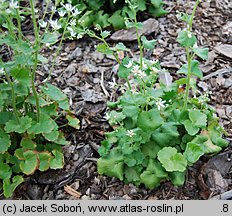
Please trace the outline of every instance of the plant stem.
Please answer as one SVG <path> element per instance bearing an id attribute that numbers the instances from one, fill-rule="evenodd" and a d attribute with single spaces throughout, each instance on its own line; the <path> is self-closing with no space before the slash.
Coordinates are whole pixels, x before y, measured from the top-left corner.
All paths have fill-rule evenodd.
<path id="1" fill-rule="evenodd" d="M 12 98 L 12 102 L 13 112 L 15 116 L 17 123 L 19 123 L 19 119 L 16 106 L 16 101 L 15 92 L 14 85 L 7 73 L 6 71 L 5 74 L 6 78 L 9 83 L 11 87 Z"/>
<path id="2" fill-rule="evenodd" d="M 19 39 L 22 39 L 23 35 L 22 33 L 21 22 L 20 18 L 19 11 L 17 8 L 16 10 L 17 24 L 18 25 Z"/>
<path id="3" fill-rule="evenodd" d="M 36 71 L 38 63 L 39 45 L 39 34 L 37 26 L 37 22 L 36 20 L 34 4 L 33 0 L 29 0 L 31 9 L 32 11 L 32 15 L 34 31 L 35 39 L 35 46 L 36 50 L 35 53 L 34 66 L 33 68 L 31 81 L 33 94 L 35 98 L 36 103 L 37 117 L 37 121 L 41 120 L 40 119 L 40 108 L 39 99 L 35 86 L 35 81 Z"/>
<path id="4" fill-rule="evenodd" d="M 187 109 L 188 98 L 189 94 L 190 87 L 191 71 L 191 58 L 189 50 L 189 48 L 186 48 L 187 60 L 188 68 L 187 81 L 185 94 L 184 105 L 184 109 Z"/>
<path id="5" fill-rule="evenodd" d="M 185 93 L 184 105 L 184 109 L 187 109 L 188 100 L 190 87 L 191 73 L 191 66 L 193 55 L 191 55 L 190 50 L 187 46 L 186 50 L 187 60 L 188 69 L 187 76 L 186 90 Z M 191 17 L 190 18 L 189 24 L 188 27 L 188 31 L 192 31 L 192 27 L 193 21 L 196 11 L 198 5 L 200 1 L 201 0 L 197 0 L 194 6 Z"/>

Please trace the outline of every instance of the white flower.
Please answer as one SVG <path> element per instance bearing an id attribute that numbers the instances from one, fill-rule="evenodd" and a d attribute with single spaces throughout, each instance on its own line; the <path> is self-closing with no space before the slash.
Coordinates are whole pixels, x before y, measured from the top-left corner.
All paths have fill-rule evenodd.
<path id="1" fill-rule="evenodd" d="M 76 26 L 76 20 L 74 18 L 70 23 L 71 26 Z"/>
<path id="2" fill-rule="evenodd" d="M 165 108 L 165 101 L 161 101 L 163 100 L 160 98 L 158 98 L 158 99 L 155 103 L 159 111 L 160 110 L 162 109 L 160 108 Z"/>
<path id="3" fill-rule="evenodd" d="M 188 32 L 187 36 L 189 37 L 187 38 L 192 38 L 192 33 L 190 32 Z"/>
<path id="4" fill-rule="evenodd" d="M 130 137 L 131 139 L 135 134 L 133 130 L 132 130 L 128 130 L 126 135 Z"/>
<path id="5" fill-rule="evenodd" d="M 41 21 L 43 22 L 39 22 L 40 27 L 42 28 L 46 28 L 47 24 L 47 22 L 45 21 Z"/>
<path id="6" fill-rule="evenodd" d="M 72 12 L 75 8 L 76 7 L 72 7 L 72 5 L 68 3 L 67 3 L 64 5 L 63 6 L 68 12 Z"/>
<path id="7" fill-rule="evenodd" d="M 148 69 L 147 63 L 146 62 L 142 62 L 142 65 L 143 69 L 146 69 L 144 70 Z"/>
<path id="8" fill-rule="evenodd" d="M 52 6 L 51 9 L 52 12 L 55 12 L 56 9 L 55 6 Z"/>
<path id="9" fill-rule="evenodd" d="M 53 29 L 55 30 L 59 30 L 62 26 L 59 24 L 58 23 L 57 19 L 55 20 L 50 20 L 49 22 Z"/>
<path id="10" fill-rule="evenodd" d="M 60 11 L 58 11 L 59 16 L 62 17 L 67 13 L 63 10 Z"/>
<path id="11" fill-rule="evenodd" d="M 123 65 L 127 68 L 131 68 L 133 65 L 133 61 L 131 60 L 127 63 L 129 64 Z"/>
<path id="12" fill-rule="evenodd" d="M 70 33 L 71 37 L 75 37 L 76 36 L 76 32 L 74 32 L 74 30 L 70 27 L 67 28 Z"/>
<path id="13" fill-rule="evenodd" d="M 79 11 L 76 7 L 72 13 L 73 16 L 76 16 L 80 14 L 82 12 L 80 11 Z"/>
<path id="14" fill-rule="evenodd" d="M 111 116 L 107 113 L 106 113 L 105 117 L 108 121 L 109 120 Z"/>
<path id="15" fill-rule="evenodd" d="M 9 8 L 14 9 L 15 9 L 19 8 L 18 3 L 17 1 L 11 0 L 11 2 L 9 4 Z"/>
<path id="16" fill-rule="evenodd" d="M 140 66 L 139 65 L 135 65 L 134 67 L 133 65 L 132 72 L 136 74 L 137 74 L 140 69 Z"/>
<path id="17" fill-rule="evenodd" d="M 0 75 L 5 73 L 4 68 L 0 68 Z"/>

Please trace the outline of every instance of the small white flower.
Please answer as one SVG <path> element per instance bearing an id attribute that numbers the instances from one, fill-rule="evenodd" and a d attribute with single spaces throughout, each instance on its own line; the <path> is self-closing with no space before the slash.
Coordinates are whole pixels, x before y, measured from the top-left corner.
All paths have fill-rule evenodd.
<path id="1" fill-rule="evenodd" d="M 49 22 L 51 26 L 54 30 L 58 30 L 62 27 L 59 23 L 58 25 L 58 20 L 57 19 L 55 20 L 50 20 Z"/>
<path id="2" fill-rule="evenodd" d="M 76 20 L 74 18 L 69 24 L 72 26 L 76 26 Z"/>
<path id="3" fill-rule="evenodd" d="M 197 41 L 193 46 L 193 48 L 198 48 Z"/>
<path id="4" fill-rule="evenodd" d="M 132 130 L 128 130 L 126 135 L 130 137 L 131 139 L 135 134 L 136 133 Z"/>
<path id="5" fill-rule="evenodd" d="M 148 66 L 146 62 L 142 62 L 142 65 L 143 69 L 146 69 L 144 70 L 148 69 Z"/>
<path id="6" fill-rule="evenodd" d="M 165 101 L 161 101 L 163 100 L 160 98 L 158 98 L 158 99 L 155 103 L 159 111 L 160 110 L 162 109 L 160 108 L 165 108 Z"/>
<path id="7" fill-rule="evenodd" d="M 190 32 L 188 32 L 187 36 L 189 37 L 187 38 L 192 38 L 192 33 Z"/>
<path id="8" fill-rule="evenodd" d="M 0 75 L 4 74 L 5 72 L 3 68 L 0 68 Z"/>
<path id="9" fill-rule="evenodd" d="M 41 21 L 43 22 L 39 22 L 40 27 L 42 28 L 46 28 L 47 24 L 47 22 L 45 21 Z"/>
<path id="10" fill-rule="evenodd" d="M 131 60 L 127 63 L 129 64 L 123 65 L 127 68 L 131 68 L 133 65 L 133 61 Z"/>
<path id="11" fill-rule="evenodd" d="M 75 37 L 76 36 L 76 32 L 74 32 L 74 30 L 70 27 L 67 28 L 71 36 L 71 37 Z"/>
<path id="12" fill-rule="evenodd" d="M 19 6 L 17 1 L 11 0 L 11 2 L 9 4 L 9 8 L 11 9 L 15 9 L 19 8 Z"/>
<path id="13" fill-rule="evenodd" d="M 76 16 L 80 14 L 82 12 L 80 11 L 79 11 L 76 7 L 72 13 L 73 16 Z"/>
<path id="14" fill-rule="evenodd" d="M 109 120 L 111 117 L 107 112 L 105 116 L 106 120 Z"/>
<path id="15" fill-rule="evenodd" d="M 51 9 L 52 12 L 55 12 L 56 9 L 55 6 L 52 6 Z"/>
<path id="16" fill-rule="evenodd" d="M 72 7 L 72 5 L 68 3 L 67 3 L 64 5 L 63 6 L 68 12 L 72 12 L 75 8 L 76 7 Z"/>
<path id="17" fill-rule="evenodd" d="M 137 74 L 140 69 L 139 65 L 135 65 L 134 67 L 133 65 L 132 72 L 136 74 Z"/>
<path id="18" fill-rule="evenodd" d="M 58 13 L 60 17 L 65 17 L 63 16 L 67 13 L 63 10 L 59 11 L 58 12 Z"/>

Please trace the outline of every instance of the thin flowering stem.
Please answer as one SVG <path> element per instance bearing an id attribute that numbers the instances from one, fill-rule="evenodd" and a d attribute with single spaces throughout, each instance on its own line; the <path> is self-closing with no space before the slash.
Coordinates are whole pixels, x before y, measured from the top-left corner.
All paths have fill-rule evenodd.
<path id="1" fill-rule="evenodd" d="M 36 49 L 35 54 L 34 65 L 32 73 L 31 81 L 33 94 L 35 98 L 36 103 L 37 117 L 37 121 L 41 120 L 40 119 L 40 108 L 39 97 L 36 90 L 35 85 L 35 81 L 36 71 L 38 64 L 39 47 L 39 43 L 40 39 L 39 38 L 39 34 L 37 24 L 37 20 L 36 20 L 34 4 L 33 0 L 29 0 L 31 9 L 32 9 L 32 16 L 34 29 L 35 41 L 35 47 Z"/>
<path id="2" fill-rule="evenodd" d="M 186 88 L 185 92 L 184 105 L 184 109 L 187 109 L 188 100 L 190 87 L 191 73 L 191 68 L 192 60 L 194 56 L 194 54 L 191 54 L 191 52 L 189 48 L 186 48 L 187 62 L 188 67 L 187 78 Z M 189 24 L 188 25 L 188 30 L 191 34 L 192 28 L 193 18 L 194 18 L 197 7 L 200 1 L 201 0 L 197 0 L 194 6 L 194 9 L 193 9 Z"/>
<path id="3" fill-rule="evenodd" d="M 51 70 L 50 68 L 49 73 L 47 81 L 51 78 L 51 74 L 54 68 L 55 64 L 55 62 L 58 56 L 61 49 L 62 45 L 65 35 L 65 33 L 67 29 L 69 22 L 71 18 L 70 16 L 69 16 L 66 23 L 62 34 L 61 39 L 59 43 L 58 48 L 56 51 L 55 56 L 53 60 Z"/>

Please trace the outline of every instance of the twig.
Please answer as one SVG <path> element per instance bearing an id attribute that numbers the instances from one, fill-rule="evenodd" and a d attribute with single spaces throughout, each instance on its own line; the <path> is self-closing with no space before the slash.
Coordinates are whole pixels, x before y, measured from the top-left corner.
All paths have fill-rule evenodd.
<path id="1" fill-rule="evenodd" d="M 222 194 L 211 197 L 209 200 L 228 200 L 232 198 L 232 190 L 228 191 Z"/>
<path id="2" fill-rule="evenodd" d="M 104 85 L 104 72 L 102 69 L 101 74 L 101 87 L 103 91 L 107 98 L 109 97 L 109 94 Z"/>
<path id="3" fill-rule="evenodd" d="M 217 74 L 231 73 L 232 72 L 232 68 L 226 68 L 224 69 L 220 69 L 214 72 L 209 74 L 209 75 L 204 76 L 201 80 L 204 81 L 202 80 L 207 80 L 211 78 L 212 77 L 219 75 Z"/>

